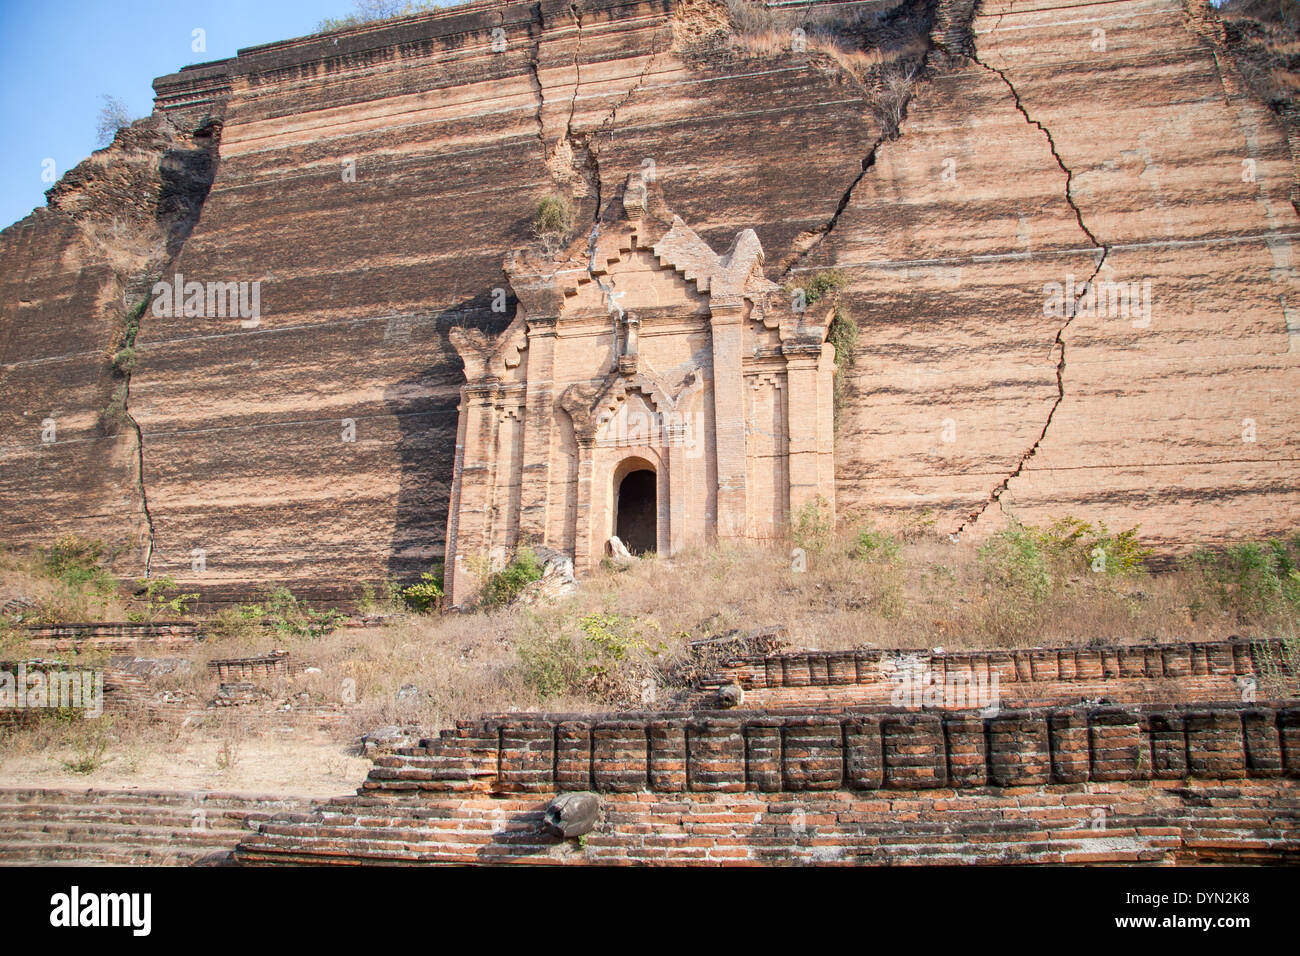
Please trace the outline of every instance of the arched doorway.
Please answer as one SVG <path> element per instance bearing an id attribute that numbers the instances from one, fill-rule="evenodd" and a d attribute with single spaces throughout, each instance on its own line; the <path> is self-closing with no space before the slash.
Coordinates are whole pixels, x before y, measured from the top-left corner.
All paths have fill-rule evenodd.
<path id="1" fill-rule="evenodd" d="M 657 547 L 657 476 L 652 469 L 642 468 L 628 472 L 619 482 L 616 491 L 616 512 L 615 533 L 632 554 L 654 553 Z"/>

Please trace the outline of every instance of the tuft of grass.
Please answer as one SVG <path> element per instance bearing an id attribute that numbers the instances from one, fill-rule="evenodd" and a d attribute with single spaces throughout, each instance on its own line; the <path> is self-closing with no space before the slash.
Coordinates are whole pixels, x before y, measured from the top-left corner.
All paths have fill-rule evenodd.
<path id="1" fill-rule="evenodd" d="M 69 773 L 82 776 L 92 774 L 102 766 L 108 745 L 107 719 L 101 718 L 85 721 L 59 717 L 55 722 L 67 724 L 72 738 L 73 753 L 71 757 L 61 761 L 63 767 Z"/>
<path id="2" fill-rule="evenodd" d="M 566 197 L 556 192 L 540 198 L 534 210 L 531 226 L 534 237 L 540 241 L 547 255 L 554 255 L 563 247 L 573 228 L 575 212 L 572 202 Z"/>

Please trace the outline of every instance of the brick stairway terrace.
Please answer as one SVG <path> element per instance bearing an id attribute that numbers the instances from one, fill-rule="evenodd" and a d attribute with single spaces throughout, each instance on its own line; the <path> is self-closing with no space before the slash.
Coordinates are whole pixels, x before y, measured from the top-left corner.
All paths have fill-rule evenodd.
<path id="1" fill-rule="evenodd" d="M 303 810 L 313 805 L 312 799 L 200 791 L 84 790 L 0 788 L 0 866 L 118 865 L 182 866 L 227 864 L 237 843 L 260 823 L 279 813 Z"/>
<path id="2" fill-rule="evenodd" d="M 690 864 L 695 865 L 1089 863 L 1300 863 L 1300 705 L 1285 703 L 1071 707 L 997 712 L 875 712 L 787 715 L 759 712 L 515 715 L 460 722 L 435 737 L 379 758 L 356 796 L 332 799 L 308 812 L 281 813 L 247 834 L 234 855 L 240 864 Z M 594 790 L 603 806 L 597 826 L 579 842 L 551 836 L 541 826 L 544 811 L 555 793 Z"/>

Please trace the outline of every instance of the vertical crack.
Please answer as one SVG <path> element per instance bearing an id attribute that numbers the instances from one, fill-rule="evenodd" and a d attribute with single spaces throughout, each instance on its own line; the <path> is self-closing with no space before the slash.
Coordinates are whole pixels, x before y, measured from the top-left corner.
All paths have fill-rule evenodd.
<path id="1" fill-rule="evenodd" d="M 802 234 L 794 240 L 794 248 L 791 255 L 778 264 L 779 280 L 784 281 L 800 262 L 821 245 L 835 228 L 840 218 L 850 204 L 854 191 L 875 163 L 878 150 L 885 140 L 883 136 L 874 141 L 868 154 L 861 162 L 861 169 L 843 193 L 832 216 L 824 223 L 816 229 Z M 801 249 L 797 248 L 801 241 L 808 243 Z"/>
<path id="2" fill-rule="evenodd" d="M 1016 107 L 1028 123 L 1041 131 L 1046 139 L 1053 158 L 1066 177 L 1065 199 L 1073 212 L 1080 230 L 1101 253 L 1089 278 L 1080 288 L 1078 296 L 1073 302 L 1065 304 L 1065 320 L 1057 329 L 1052 348 L 1059 353 L 1056 369 L 1056 383 L 1057 393 L 1038 436 L 1029 448 L 1019 458 L 1014 469 L 995 487 L 981 507 L 967 516 L 952 535 L 955 541 L 964 530 L 976 523 L 995 502 L 1006 513 L 1001 499 L 1012 481 L 1022 473 L 1027 464 L 1037 453 L 1065 396 L 1065 378 L 1067 357 L 1066 332 L 1078 313 L 1080 304 L 1088 295 L 1110 252 L 1110 247 L 1098 239 L 1087 225 L 1072 193 L 1073 171 L 1066 165 L 1048 128 L 1030 115 L 1013 84 L 1003 71 L 983 62 L 975 51 L 969 57 L 975 64 L 999 77 L 1011 93 Z"/>
<path id="3" fill-rule="evenodd" d="M 613 125 L 617 119 L 618 111 L 630 101 L 633 96 L 643 88 L 647 76 L 664 50 L 656 43 L 646 64 L 638 76 L 636 81 L 623 97 L 611 107 L 606 117 L 593 132 L 582 137 L 580 145 L 585 150 L 590 170 L 593 177 L 596 203 L 593 215 L 593 222 L 597 230 L 601 218 L 603 201 L 603 180 L 600 168 L 600 149 L 599 138 L 602 133 L 607 133 L 611 142 L 613 137 Z"/>
<path id="4" fill-rule="evenodd" d="M 541 147 L 543 162 L 547 160 L 544 132 L 543 110 L 544 106 L 544 97 L 539 64 L 542 39 L 545 29 L 545 22 L 541 4 L 539 3 L 533 8 L 537 18 L 538 33 L 528 65 L 531 80 L 536 102 L 535 116 L 537 127 L 537 136 Z"/>
<path id="5" fill-rule="evenodd" d="M 573 56 L 574 80 L 574 88 L 571 100 L 569 113 L 566 124 L 565 138 L 572 142 L 572 127 L 573 119 L 576 109 L 576 100 L 581 84 L 581 75 L 580 62 L 582 42 L 582 32 L 583 28 L 581 8 L 577 0 L 570 3 L 570 10 L 576 25 L 576 37 Z"/>
<path id="6" fill-rule="evenodd" d="M 132 375 L 128 374 L 125 381 L 125 396 L 123 411 L 135 434 L 137 451 L 137 483 L 147 530 L 144 577 L 148 579 L 151 575 L 152 558 L 155 546 L 155 528 L 150 509 L 144 474 L 145 467 L 143 445 L 143 433 L 140 425 L 130 410 L 130 388 Z"/>

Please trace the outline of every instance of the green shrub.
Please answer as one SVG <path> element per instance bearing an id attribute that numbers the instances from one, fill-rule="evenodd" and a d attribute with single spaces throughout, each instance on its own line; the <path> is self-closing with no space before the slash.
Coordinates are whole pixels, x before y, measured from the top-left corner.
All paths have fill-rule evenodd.
<path id="1" fill-rule="evenodd" d="M 858 327 L 847 310 L 843 308 L 837 308 L 828 329 L 827 340 L 835 349 L 835 361 L 836 371 L 833 381 L 833 406 L 834 424 L 838 426 L 840 413 L 848 390 L 848 373 L 855 365 L 855 349 L 858 336 Z"/>
<path id="2" fill-rule="evenodd" d="M 1194 572 L 1198 572 L 1207 587 L 1222 608 L 1235 614 L 1240 622 L 1257 621 L 1280 614 L 1293 615 L 1300 610 L 1300 538 L 1293 538 L 1289 543 L 1274 539 L 1263 543 L 1253 542 L 1231 546 L 1220 552 L 1199 551 L 1192 555 L 1189 564 Z"/>
<path id="3" fill-rule="evenodd" d="M 357 600 L 358 610 L 364 614 L 372 614 L 404 610 L 410 607 L 404 593 L 405 589 L 397 581 L 385 580 L 379 586 L 379 590 L 370 583 L 365 583 Z M 442 580 L 441 564 L 435 568 L 437 584 L 441 594 Z M 418 589 L 421 584 L 410 586 Z"/>
<path id="4" fill-rule="evenodd" d="M 834 522 L 829 503 L 823 496 L 819 495 L 806 503 L 795 515 L 791 527 L 793 545 L 808 553 L 821 554 L 830 543 L 834 529 Z"/>
<path id="5" fill-rule="evenodd" d="M 530 629 L 520 643 L 518 649 L 524 683 L 544 702 L 565 695 L 582 686 L 583 661 L 577 645 L 567 633 Z"/>
<path id="6" fill-rule="evenodd" d="M 1052 590 L 1052 579 L 1047 559 L 1033 530 L 1014 523 L 981 545 L 978 556 L 985 592 L 985 625 L 991 633 L 1002 639 L 1011 639 L 1023 636 L 1040 620 L 1043 607 Z"/>
<path id="7" fill-rule="evenodd" d="M 510 604 L 528 585 L 542 578 L 543 568 L 535 552 L 530 547 L 520 547 L 510 563 L 500 570 L 488 576 L 480 589 L 478 600 L 479 606 L 484 609 L 498 608 Z"/>
<path id="8" fill-rule="evenodd" d="M 432 571 L 423 573 L 420 582 L 402 589 L 401 595 L 407 606 L 416 611 L 423 613 L 441 611 L 445 597 L 444 586 L 444 570 L 442 565 L 438 563 Z"/>
<path id="9" fill-rule="evenodd" d="M 264 601 L 240 605 L 220 612 L 210 627 L 214 634 L 224 637 L 234 637 L 268 629 L 282 635 L 315 638 L 333 631 L 346 615 L 334 608 L 317 612 L 306 602 L 294 596 L 289 588 L 281 586 L 273 589 Z"/>
<path id="10" fill-rule="evenodd" d="M 208 623 L 206 630 L 214 637 L 221 639 L 238 639 L 248 637 L 262 630 L 261 624 L 265 612 L 263 606 L 256 604 L 244 604 L 236 606 L 224 608 Z"/>
<path id="11" fill-rule="evenodd" d="M 123 376 L 130 375 L 136 367 L 137 355 L 134 346 L 124 346 L 113 355 L 112 366 L 115 372 Z"/>
<path id="12" fill-rule="evenodd" d="M 650 660 L 659 656 L 665 648 L 661 640 L 652 645 L 646 638 L 646 630 L 659 630 L 653 622 L 642 622 L 633 617 L 614 613 L 592 613 L 576 619 L 563 619 L 554 627 L 543 626 L 531 628 L 519 648 L 524 681 L 542 700 L 568 695 L 579 695 L 613 704 L 629 704 L 637 699 L 639 679 L 648 672 Z"/>
<path id="13" fill-rule="evenodd" d="M 826 270 L 802 278 L 799 283 L 788 283 L 785 290 L 790 296 L 798 289 L 803 289 L 805 305 L 810 306 L 822 298 L 847 286 L 848 280 L 846 276 L 838 270 Z"/>
<path id="14" fill-rule="evenodd" d="M 128 619 L 135 621 L 178 618 L 187 615 L 191 604 L 199 598 L 199 593 L 180 593 L 175 579 L 169 575 L 155 578 L 138 579 L 137 583 L 143 590 L 143 596 L 146 606 L 144 612 L 129 612 Z"/>
<path id="15" fill-rule="evenodd" d="M 1073 570 L 1087 570 L 1114 575 L 1128 575 L 1144 571 L 1146 559 L 1153 553 L 1139 542 L 1137 526 L 1113 535 L 1102 521 L 1094 525 L 1071 516 L 1067 516 L 1054 522 L 1044 531 L 1036 532 L 1040 545 L 1046 553 Z"/>
<path id="16" fill-rule="evenodd" d="M 51 546 L 40 549 L 42 570 L 45 576 L 58 581 L 70 589 L 77 590 L 87 589 L 99 596 L 108 596 L 116 593 L 118 582 L 102 563 L 105 559 L 105 550 L 102 541 L 81 539 L 73 533 L 61 537 Z"/>
<path id="17" fill-rule="evenodd" d="M 836 372 L 833 386 L 834 410 L 836 424 L 848 385 L 848 373 L 854 365 L 856 344 L 859 330 L 848 309 L 843 306 L 837 306 L 827 328 L 826 341 L 834 347 Z M 805 307 L 810 307 L 819 300 L 848 286 L 848 278 L 839 270 L 827 270 L 804 277 L 799 283 L 788 283 L 783 289 L 789 297 L 802 289 Z"/>
<path id="18" fill-rule="evenodd" d="M 852 551 L 853 557 L 863 560 L 891 563 L 897 560 L 900 554 L 900 542 L 890 534 L 877 530 L 869 523 L 866 528 L 859 531 L 855 539 Z"/>

